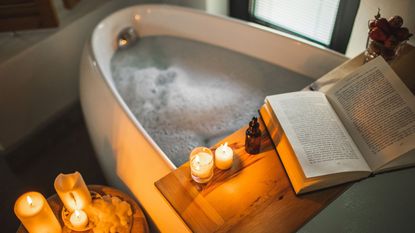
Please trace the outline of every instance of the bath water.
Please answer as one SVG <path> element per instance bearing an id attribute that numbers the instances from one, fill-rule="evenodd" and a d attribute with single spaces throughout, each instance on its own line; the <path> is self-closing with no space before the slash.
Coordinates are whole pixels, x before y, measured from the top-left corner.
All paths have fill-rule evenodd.
<path id="1" fill-rule="evenodd" d="M 120 94 L 132 112 L 148 133 L 177 167 L 188 161 L 189 152 L 196 146 L 210 146 L 248 123 L 253 116 L 257 116 L 259 107 L 263 104 L 265 96 L 275 94 L 299 90 L 314 81 L 308 77 L 269 63 L 223 48 L 195 41 L 173 37 L 163 36 L 143 37 L 133 46 L 116 52 L 111 61 L 111 68 L 114 81 Z"/>

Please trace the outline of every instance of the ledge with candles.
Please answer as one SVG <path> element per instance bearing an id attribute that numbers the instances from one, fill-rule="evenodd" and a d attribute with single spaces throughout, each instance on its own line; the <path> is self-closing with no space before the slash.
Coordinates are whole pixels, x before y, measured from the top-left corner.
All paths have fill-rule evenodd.
<path id="1" fill-rule="evenodd" d="M 198 149 L 194 153 L 200 157 L 198 163 L 192 154 L 189 161 L 154 183 L 156 187 L 175 210 L 192 232 L 267 232 L 271 231 L 286 232 L 294 232 L 347 188 L 347 184 L 314 193 L 297 196 L 293 190 L 282 164 L 279 159 L 261 118 L 254 118 L 247 127 L 244 127 L 225 138 L 212 148 Z M 203 171 L 203 177 L 209 177 L 208 181 L 201 182 L 193 176 Z M 210 165 L 212 160 L 216 161 L 211 168 Z M 202 155 L 208 157 L 201 159 Z"/>
<path id="2" fill-rule="evenodd" d="M 42 233 L 46 232 L 50 233 L 73 232 L 92 232 L 96 233 L 105 232 L 116 232 L 120 233 L 139 232 L 149 232 L 148 226 L 145 217 L 137 203 L 127 195 L 116 189 L 109 187 L 98 185 L 91 185 L 87 186 L 79 172 L 71 174 L 61 174 L 56 177 L 54 184 L 57 194 L 47 199 L 39 192 L 27 192 L 20 196 L 15 203 L 14 211 L 16 215 L 23 224 L 16 232 Z"/>
<path id="3" fill-rule="evenodd" d="M 191 151 L 189 158 L 190 168 L 190 173 L 193 180 L 198 183 L 203 184 L 209 182 L 212 178 L 214 174 L 214 165 L 221 170 L 226 170 L 231 168 L 233 164 L 233 152 L 232 147 L 228 146 L 228 142 L 223 143 L 215 151 L 214 156 L 210 149 L 206 147 L 197 147 Z M 249 126 L 245 133 L 246 135 L 244 144 L 246 152 L 253 155 L 259 153 L 260 148 L 261 136 L 261 132 L 259 128 L 259 124 L 256 117 L 253 117 L 249 124 Z"/>

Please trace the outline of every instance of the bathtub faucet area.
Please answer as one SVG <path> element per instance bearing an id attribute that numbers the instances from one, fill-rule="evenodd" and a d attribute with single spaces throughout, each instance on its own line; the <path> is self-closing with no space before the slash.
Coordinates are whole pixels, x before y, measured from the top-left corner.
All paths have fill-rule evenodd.
<path id="1" fill-rule="evenodd" d="M 132 45 L 136 43 L 138 39 L 138 37 L 135 29 L 131 27 L 128 27 L 123 29 L 118 33 L 117 40 L 118 48 L 122 49 L 127 48 Z"/>

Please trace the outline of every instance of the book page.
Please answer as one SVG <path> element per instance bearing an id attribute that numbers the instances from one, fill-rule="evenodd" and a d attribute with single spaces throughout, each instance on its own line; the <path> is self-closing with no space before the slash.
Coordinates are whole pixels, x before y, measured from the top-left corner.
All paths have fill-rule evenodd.
<path id="1" fill-rule="evenodd" d="M 332 87 L 326 94 L 343 123 L 356 143 L 373 171 L 380 168 L 387 163 L 415 148 L 415 97 L 404 84 L 384 60 L 379 55 L 379 57 L 362 66 Z"/>
<path id="2" fill-rule="evenodd" d="M 338 173 L 354 171 L 370 171 L 370 170 L 361 154 L 334 111 L 323 93 L 315 92 L 295 92 L 285 94 L 270 96 L 266 97 L 266 102 L 270 105 L 278 119 L 294 151 L 306 177 L 309 178 Z"/>

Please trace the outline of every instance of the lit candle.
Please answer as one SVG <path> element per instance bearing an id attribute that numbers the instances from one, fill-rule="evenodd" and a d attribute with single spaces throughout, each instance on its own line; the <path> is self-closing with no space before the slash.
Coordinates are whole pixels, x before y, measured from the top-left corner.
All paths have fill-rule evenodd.
<path id="1" fill-rule="evenodd" d="M 228 169 L 232 166 L 233 160 L 233 151 L 227 144 L 227 142 L 224 142 L 226 143 L 218 147 L 215 151 L 215 164 L 217 168 L 224 170 Z"/>
<path id="2" fill-rule="evenodd" d="M 54 184 L 55 189 L 58 195 L 62 201 L 65 207 L 71 212 L 73 212 L 78 209 L 83 209 L 91 203 L 91 198 L 90 193 L 80 173 L 76 172 L 71 174 L 59 174 L 56 178 Z"/>
<path id="3" fill-rule="evenodd" d="M 62 230 L 61 226 L 43 195 L 37 192 L 29 192 L 20 196 L 15 203 L 14 207 L 14 211 L 16 215 L 29 233 L 60 233 Z"/>
<path id="4" fill-rule="evenodd" d="M 88 222 L 88 218 L 85 212 L 81 210 L 75 210 L 71 215 L 70 217 L 70 221 L 73 227 L 76 229 L 82 230 L 83 229 L 87 226 Z"/>
<path id="5" fill-rule="evenodd" d="M 191 175 L 193 179 L 194 180 L 199 183 L 205 183 L 209 181 L 212 177 L 213 175 L 213 155 L 210 149 L 209 149 L 205 147 L 196 147 L 191 153 L 190 157 L 190 161 Z"/>

